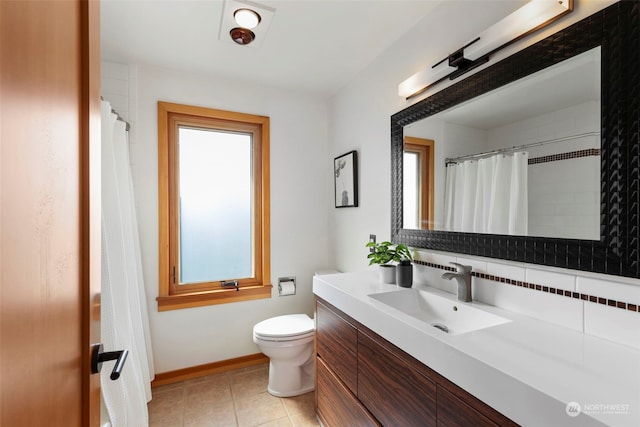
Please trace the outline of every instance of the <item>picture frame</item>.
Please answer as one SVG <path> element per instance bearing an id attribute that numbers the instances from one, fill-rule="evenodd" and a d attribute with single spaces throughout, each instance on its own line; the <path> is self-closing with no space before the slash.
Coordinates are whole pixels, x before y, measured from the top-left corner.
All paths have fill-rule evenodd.
<path id="1" fill-rule="evenodd" d="M 334 158 L 334 176 L 335 208 L 354 207 L 358 207 L 357 153 L 357 151 L 353 150 Z"/>

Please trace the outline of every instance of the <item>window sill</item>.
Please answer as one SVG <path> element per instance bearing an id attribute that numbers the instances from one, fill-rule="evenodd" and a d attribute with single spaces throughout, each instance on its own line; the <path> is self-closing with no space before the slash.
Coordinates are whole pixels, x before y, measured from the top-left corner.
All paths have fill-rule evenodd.
<path id="1" fill-rule="evenodd" d="M 271 297 L 272 285 L 259 286 L 240 288 L 239 290 L 233 289 L 228 289 L 186 294 L 161 296 L 157 297 L 158 311 L 165 311 L 221 304 L 261 299 L 267 299 Z"/>

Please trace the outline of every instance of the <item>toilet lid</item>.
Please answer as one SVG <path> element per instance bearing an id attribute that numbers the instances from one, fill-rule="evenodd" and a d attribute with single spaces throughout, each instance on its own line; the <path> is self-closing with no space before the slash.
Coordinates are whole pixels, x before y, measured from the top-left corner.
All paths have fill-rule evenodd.
<path id="1" fill-rule="evenodd" d="M 315 328 L 314 321 L 305 314 L 294 314 L 288 315 L 279 316 L 264 320 L 255 325 L 253 331 L 255 336 L 270 337 L 276 338 L 279 337 L 287 337 L 303 335 L 314 331 Z"/>

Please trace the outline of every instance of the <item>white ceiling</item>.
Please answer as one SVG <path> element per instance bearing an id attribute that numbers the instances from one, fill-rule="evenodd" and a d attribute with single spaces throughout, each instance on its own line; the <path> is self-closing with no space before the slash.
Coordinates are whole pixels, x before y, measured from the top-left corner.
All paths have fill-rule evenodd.
<path id="1" fill-rule="evenodd" d="M 377 56 L 419 21 L 442 0 L 255 0 L 260 4 L 276 9 L 268 32 L 260 47 L 242 46 L 220 41 L 218 37 L 224 0 L 152 0 L 101 0 L 101 43 L 103 60 L 124 63 L 147 64 L 194 73 L 217 76 L 269 86 L 305 91 L 330 96 L 354 78 Z"/>

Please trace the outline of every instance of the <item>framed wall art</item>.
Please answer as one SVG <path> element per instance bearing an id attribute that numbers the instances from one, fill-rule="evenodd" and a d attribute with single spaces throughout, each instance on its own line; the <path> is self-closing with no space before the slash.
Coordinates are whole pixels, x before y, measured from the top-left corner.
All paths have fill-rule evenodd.
<path id="1" fill-rule="evenodd" d="M 358 207 L 358 201 L 357 163 L 357 152 L 354 150 L 334 158 L 334 177 L 335 199 L 335 208 L 350 207 Z"/>

